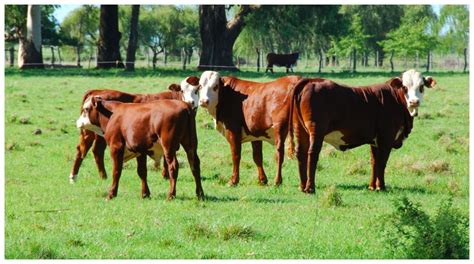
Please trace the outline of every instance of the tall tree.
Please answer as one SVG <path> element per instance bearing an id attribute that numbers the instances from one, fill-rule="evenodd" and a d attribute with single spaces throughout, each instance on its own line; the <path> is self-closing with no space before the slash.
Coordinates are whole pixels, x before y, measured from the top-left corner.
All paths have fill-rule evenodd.
<path id="1" fill-rule="evenodd" d="M 138 23 L 140 7 L 139 5 L 133 5 L 132 8 L 130 27 L 129 41 L 127 50 L 126 65 L 126 69 L 132 72 L 135 68 L 135 58 L 138 40 Z"/>
<path id="2" fill-rule="evenodd" d="M 462 54 L 464 58 L 464 66 L 463 71 L 465 72 L 467 68 L 468 62 L 467 58 L 468 58 L 467 54 L 469 42 L 469 10 L 467 6 L 461 5 L 445 5 L 441 8 L 440 15 L 440 25 L 447 30 L 441 38 L 441 43 L 445 48 L 449 52 L 454 52 L 458 54 Z"/>
<path id="3" fill-rule="evenodd" d="M 97 68 L 107 69 L 116 67 L 121 68 L 125 67 L 121 58 L 120 51 L 120 45 L 121 33 L 118 28 L 118 5 L 101 5 L 100 11 L 100 15 L 99 38 L 98 45 Z"/>
<path id="4" fill-rule="evenodd" d="M 199 18 L 202 46 L 202 51 L 198 68 L 200 70 L 238 70 L 233 63 L 233 47 L 236 40 L 245 25 L 244 17 L 257 8 L 254 6 L 242 5 L 237 11 L 234 17 L 229 21 L 227 21 L 226 14 L 225 5 L 200 5 L 199 10 Z"/>
<path id="5" fill-rule="evenodd" d="M 18 65 L 20 69 L 35 68 L 44 68 L 42 53 L 41 23 L 41 5 L 28 5 L 27 12 L 26 32 L 26 36 L 20 36 L 20 42 L 18 56 Z"/>
<path id="6" fill-rule="evenodd" d="M 62 40 L 64 44 L 71 45 L 76 47 L 76 54 L 77 65 L 81 67 L 81 50 L 89 46 L 91 53 L 96 45 L 98 37 L 99 12 L 99 8 L 93 5 L 84 5 L 73 10 L 65 17 L 60 26 L 60 31 L 62 35 Z"/>
<path id="7" fill-rule="evenodd" d="M 343 53 L 347 55 L 351 55 L 352 68 L 352 72 L 356 72 L 357 58 L 358 58 L 357 54 L 364 50 L 365 46 L 370 35 L 365 34 L 362 26 L 362 22 L 361 17 L 357 14 L 353 14 L 351 23 L 348 34 L 341 38 L 339 44 L 341 48 Z"/>
<path id="8" fill-rule="evenodd" d="M 385 55 L 383 48 L 378 43 L 386 38 L 387 33 L 399 27 L 401 22 L 401 18 L 404 14 L 404 10 L 403 6 L 395 5 L 345 5 L 341 7 L 341 13 L 348 16 L 349 18 L 356 13 L 361 19 L 363 32 L 369 36 L 366 45 L 367 51 L 371 50 L 373 52 L 375 60 L 375 66 L 383 66 L 383 62 Z"/>

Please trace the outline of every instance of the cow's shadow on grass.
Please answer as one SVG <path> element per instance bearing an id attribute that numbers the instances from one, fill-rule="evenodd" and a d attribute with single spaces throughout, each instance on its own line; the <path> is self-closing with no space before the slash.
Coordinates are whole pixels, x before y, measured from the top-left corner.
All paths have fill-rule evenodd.
<path id="1" fill-rule="evenodd" d="M 217 195 L 212 195 L 206 194 L 203 202 L 210 203 L 217 203 L 240 202 L 247 202 L 265 204 L 275 204 L 288 203 L 293 201 L 288 199 L 276 198 L 254 197 L 242 196 L 220 195 L 216 196 Z M 186 195 L 178 195 L 172 200 L 183 201 L 199 201 L 196 196 Z M 152 196 L 152 200 L 166 200 L 167 198 L 165 193 L 160 193 Z"/>
<path id="2" fill-rule="evenodd" d="M 381 193 L 385 193 L 389 194 L 394 193 L 410 193 L 425 194 L 432 193 L 432 191 L 428 190 L 429 189 L 414 186 L 404 187 L 387 185 L 385 191 L 380 192 Z M 366 184 L 337 184 L 336 187 L 341 190 L 350 190 L 363 191 L 372 192 L 368 190 L 368 185 Z M 371 191 L 375 193 L 379 192 L 380 191 Z"/>

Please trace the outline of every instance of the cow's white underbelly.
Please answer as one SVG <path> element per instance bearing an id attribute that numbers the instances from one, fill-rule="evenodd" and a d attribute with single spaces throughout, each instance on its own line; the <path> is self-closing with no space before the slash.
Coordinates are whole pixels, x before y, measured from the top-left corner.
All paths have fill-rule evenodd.
<path id="1" fill-rule="evenodd" d="M 324 137 L 324 141 L 335 147 L 336 149 L 341 150 L 340 146 L 346 145 L 346 141 L 345 143 L 342 139 L 343 135 L 344 136 L 341 132 L 336 130 L 331 132 Z"/>
<path id="2" fill-rule="evenodd" d="M 274 144 L 274 131 L 273 127 L 265 131 L 266 136 L 254 137 L 256 136 L 246 134 L 245 128 L 244 130 L 242 127 L 242 143 L 256 141 L 264 141 Z"/>
<path id="3" fill-rule="evenodd" d="M 158 162 L 161 158 L 163 155 L 163 149 L 160 143 L 157 140 L 151 148 L 148 149 L 148 151 L 153 152 L 152 155 L 150 155 L 151 158 Z M 124 157 L 123 161 L 126 162 L 137 157 L 141 155 L 140 153 L 130 151 L 128 148 L 126 148 L 124 153 Z"/>

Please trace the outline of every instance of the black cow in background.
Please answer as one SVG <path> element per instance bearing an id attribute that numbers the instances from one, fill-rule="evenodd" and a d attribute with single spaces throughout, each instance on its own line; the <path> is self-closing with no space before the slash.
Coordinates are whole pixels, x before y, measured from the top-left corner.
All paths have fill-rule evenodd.
<path id="1" fill-rule="evenodd" d="M 273 65 L 280 66 L 280 67 L 285 66 L 286 68 L 286 72 L 288 73 L 290 68 L 292 73 L 293 71 L 292 66 L 295 65 L 299 57 L 299 53 L 297 51 L 296 53 L 288 54 L 282 54 L 268 53 L 267 56 L 267 67 L 265 72 L 271 71 L 271 73 L 275 73 L 273 71 Z"/>

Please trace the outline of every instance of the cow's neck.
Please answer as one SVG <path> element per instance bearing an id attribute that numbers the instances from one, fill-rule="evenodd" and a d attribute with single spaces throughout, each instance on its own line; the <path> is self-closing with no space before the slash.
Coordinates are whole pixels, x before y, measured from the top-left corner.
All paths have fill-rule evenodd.
<path id="1" fill-rule="evenodd" d="M 408 109 L 408 106 L 404 92 L 402 89 L 396 89 L 395 94 L 397 98 L 397 100 L 401 105 L 403 113 L 404 120 L 403 133 L 404 138 L 407 138 L 413 127 L 413 124 L 414 118 L 410 113 Z"/>

